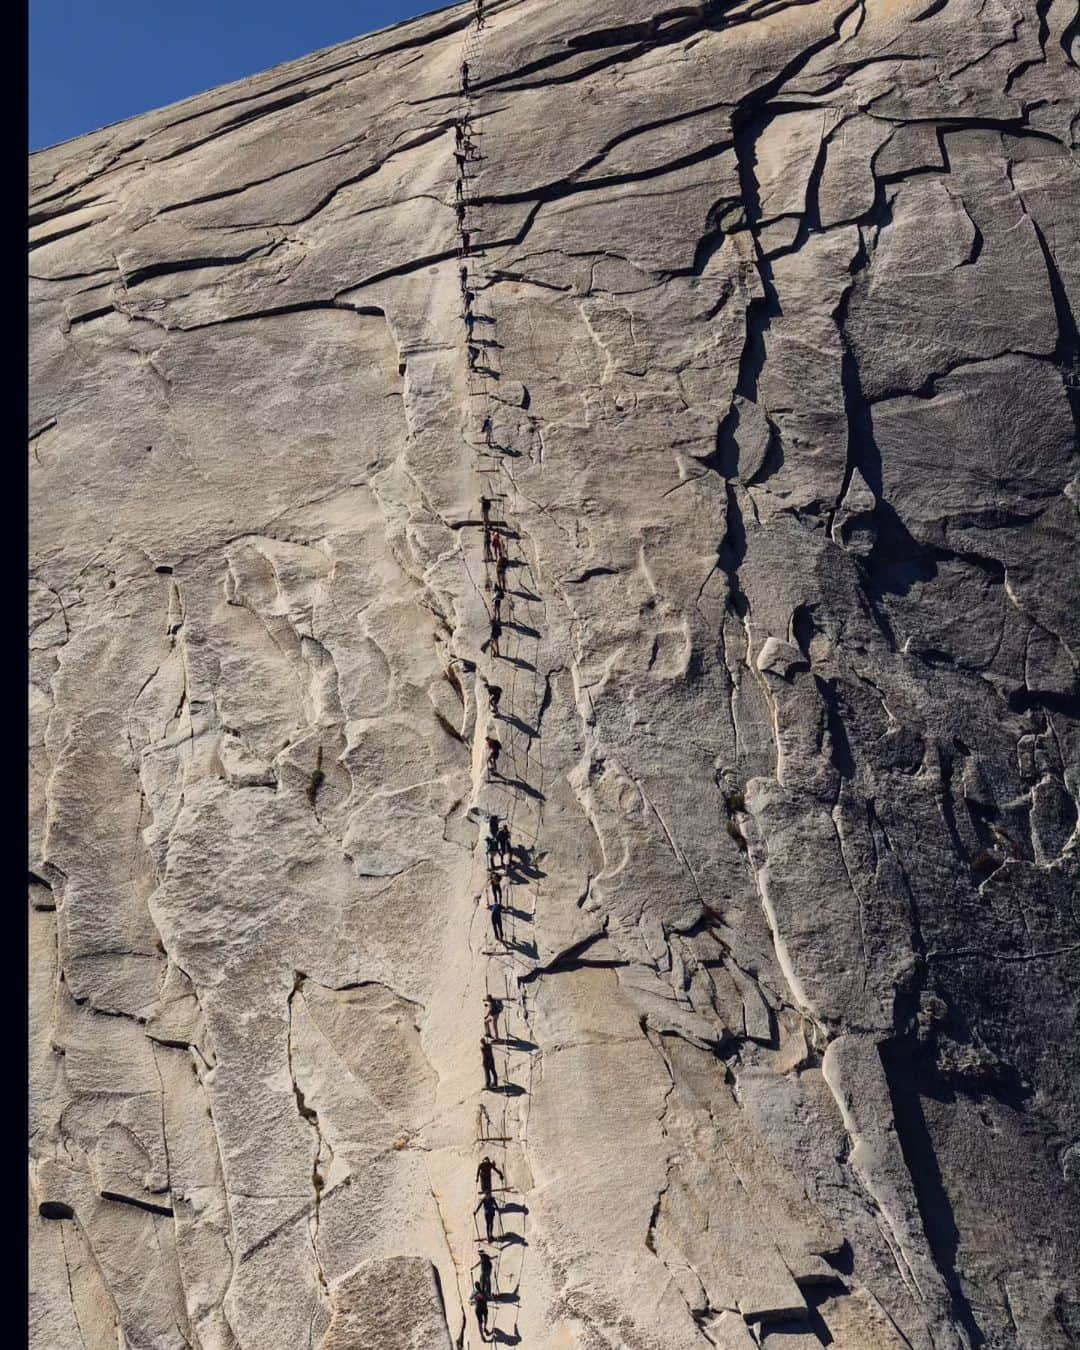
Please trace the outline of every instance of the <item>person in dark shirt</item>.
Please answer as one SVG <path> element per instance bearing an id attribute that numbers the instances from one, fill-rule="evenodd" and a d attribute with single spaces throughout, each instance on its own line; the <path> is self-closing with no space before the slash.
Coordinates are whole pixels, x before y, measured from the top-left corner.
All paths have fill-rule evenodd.
<path id="1" fill-rule="evenodd" d="M 487 1321 L 489 1308 L 488 1297 L 478 1282 L 475 1282 L 469 1301 L 474 1307 L 479 1333 L 482 1340 L 486 1342 L 489 1338 L 487 1325 Z"/>
<path id="2" fill-rule="evenodd" d="M 508 823 L 504 821 L 499 827 L 497 834 L 497 842 L 500 860 L 505 867 L 512 859 L 512 846 L 510 830 Z"/>
<path id="3" fill-rule="evenodd" d="M 479 1274 L 475 1283 L 483 1292 L 489 1300 L 491 1296 L 493 1285 L 493 1262 L 488 1252 L 480 1251 L 478 1260 Z"/>
<path id="4" fill-rule="evenodd" d="M 489 910 L 493 933 L 496 940 L 505 945 L 505 940 L 502 920 L 504 911 L 501 901 L 501 887 L 500 889 L 500 898 L 492 901 Z"/>
<path id="5" fill-rule="evenodd" d="M 492 1194 L 492 1175 L 496 1174 L 505 1183 L 505 1175 L 489 1156 L 485 1155 L 478 1166 L 476 1176 L 482 1193 L 488 1195 Z"/>
<path id="6" fill-rule="evenodd" d="M 494 1090 L 498 1085 L 498 1081 L 491 1041 L 485 1035 L 481 1042 L 481 1053 L 482 1065 L 485 1078 L 485 1088 Z"/>
<path id="7" fill-rule="evenodd" d="M 481 647 L 481 652 L 490 650 L 493 657 L 500 658 L 499 642 L 502 634 L 502 622 L 497 618 L 493 616 L 490 626 L 490 634 L 489 638 Z"/>

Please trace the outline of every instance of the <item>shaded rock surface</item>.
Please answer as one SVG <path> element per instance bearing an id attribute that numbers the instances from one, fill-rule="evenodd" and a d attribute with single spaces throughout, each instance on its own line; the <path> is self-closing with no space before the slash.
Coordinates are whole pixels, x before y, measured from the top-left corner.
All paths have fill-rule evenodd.
<path id="1" fill-rule="evenodd" d="M 1070 0 L 817 0 L 813 3 L 497 0 L 447 9 L 39 153 L 31 158 L 31 1337 L 34 1350 L 475 1347 L 477 1256 L 491 1257 L 493 1341 L 562 1350 L 1057 1349 L 1080 1344 L 1078 489 L 1078 23 Z M 510 820 L 503 943 L 491 932 L 484 899 L 486 814 Z M 489 644 L 495 565 L 485 558 L 481 497 L 506 547 L 501 640 Z M 483 997 L 498 997 L 495 1092 L 482 1089 Z M 490 1244 L 475 1172 L 486 1152 L 500 1168 Z"/>

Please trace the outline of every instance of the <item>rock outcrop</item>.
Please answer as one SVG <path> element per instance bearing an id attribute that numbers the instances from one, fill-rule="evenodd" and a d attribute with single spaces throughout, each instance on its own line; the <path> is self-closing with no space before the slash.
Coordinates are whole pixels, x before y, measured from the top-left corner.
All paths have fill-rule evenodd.
<path id="1" fill-rule="evenodd" d="M 492 1340 L 547 1350 L 1059 1349 L 1080 1344 L 1078 406 L 1080 29 L 1073 0 L 817 0 L 813 3 L 495 0 L 443 10 L 32 157 L 31 1327 L 34 1350 L 477 1347 L 476 1262 L 490 1259 Z M 487 816 L 510 822 L 501 859 L 501 941 L 488 914 Z M 495 1162 L 491 1242 L 476 1167 Z M 494 1066 L 481 1071 L 486 996 Z"/>

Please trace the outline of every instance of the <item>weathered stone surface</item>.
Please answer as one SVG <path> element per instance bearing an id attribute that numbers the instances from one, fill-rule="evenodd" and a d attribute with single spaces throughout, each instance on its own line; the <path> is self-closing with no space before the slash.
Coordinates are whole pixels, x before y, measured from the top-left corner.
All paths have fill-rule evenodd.
<path id="1" fill-rule="evenodd" d="M 496 0 L 437 12 L 31 157 L 31 1340 L 36 1350 L 476 1347 L 471 1291 L 479 1251 L 494 1259 L 493 1340 L 560 1350 L 805 1350 L 1056 1350 L 1080 1343 L 1079 614 L 1077 19 L 1068 2 L 739 4 Z M 507 817 L 515 849 L 500 945 L 485 913 L 484 816 Z M 508 546 L 500 651 L 488 646 L 493 565 L 484 559 L 481 496 Z M 481 1088 L 483 996 L 503 999 L 494 1051 L 499 1092 Z M 486 1152 L 500 1168 L 492 1243 L 478 1210 L 477 1165 Z M 497 773 L 485 771 L 488 736 L 502 742 Z"/>

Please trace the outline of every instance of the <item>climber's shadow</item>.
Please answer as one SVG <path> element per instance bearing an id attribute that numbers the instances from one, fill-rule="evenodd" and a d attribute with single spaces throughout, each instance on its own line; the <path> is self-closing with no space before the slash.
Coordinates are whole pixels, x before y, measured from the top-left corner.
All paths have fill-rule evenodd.
<path id="1" fill-rule="evenodd" d="M 516 848 L 507 874 L 512 884 L 524 884 L 518 878 L 523 877 L 529 880 L 535 880 L 543 878 L 546 874 L 529 855 L 524 849 Z"/>
<path id="2" fill-rule="evenodd" d="M 504 628 L 513 630 L 523 636 L 535 639 L 539 639 L 541 635 L 539 630 L 517 621 L 508 619 L 504 623 Z"/>
<path id="3" fill-rule="evenodd" d="M 518 717 L 512 714 L 500 713 L 501 720 L 519 731 L 530 739 L 535 739 L 538 734 L 537 730 Z"/>
<path id="4" fill-rule="evenodd" d="M 518 1097 L 526 1095 L 526 1089 L 512 1082 L 504 1082 L 485 1089 L 493 1093 L 509 1097 Z"/>
<path id="5" fill-rule="evenodd" d="M 531 913 L 508 906 L 503 904 L 503 914 L 525 922 L 533 922 L 534 917 Z"/>
<path id="6" fill-rule="evenodd" d="M 517 1331 L 507 1332 L 497 1328 L 493 1328 L 489 1333 L 489 1340 L 497 1344 L 512 1345 L 516 1345 L 520 1344 L 521 1338 Z"/>
<path id="7" fill-rule="evenodd" d="M 541 791 L 522 779 L 509 777 L 500 774 L 499 777 L 504 785 L 536 800 L 545 802 L 546 798 Z"/>
<path id="8" fill-rule="evenodd" d="M 530 1053 L 539 1050 L 537 1043 L 529 1040 L 517 1037 L 506 1037 L 494 1042 L 508 1049 L 518 1051 L 524 1053 Z"/>

